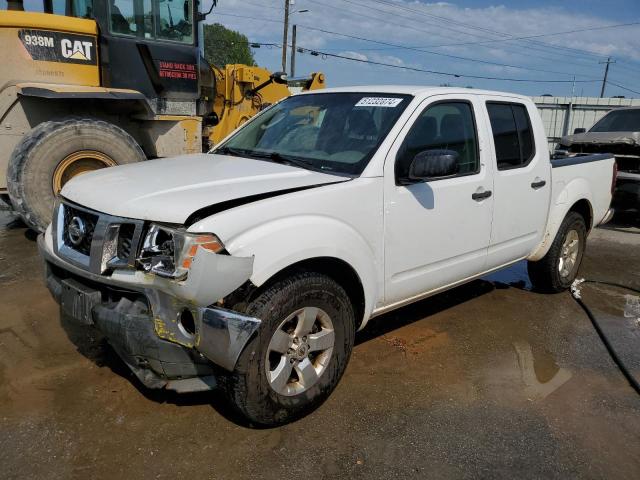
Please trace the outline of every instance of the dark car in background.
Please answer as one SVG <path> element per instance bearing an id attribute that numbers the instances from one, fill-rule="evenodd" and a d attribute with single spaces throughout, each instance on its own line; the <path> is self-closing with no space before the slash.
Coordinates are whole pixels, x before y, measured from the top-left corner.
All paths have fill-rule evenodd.
<path id="1" fill-rule="evenodd" d="M 640 210 L 640 107 L 627 107 L 612 110 L 603 117 L 588 131 L 581 129 L 576 129 L 573 134 L 562 138 L 556 148 L 556 156 L 574 156 L 583 154 L 602 153 L 614 154 L 618 169 L 618 174 L 613 204 L 614 208 L 624 210 L 629 209 Z"/>

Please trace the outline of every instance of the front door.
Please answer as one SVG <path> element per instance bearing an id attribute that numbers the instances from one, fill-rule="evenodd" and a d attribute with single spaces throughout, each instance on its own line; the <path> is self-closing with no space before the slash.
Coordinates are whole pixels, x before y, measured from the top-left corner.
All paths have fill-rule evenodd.
<path id="1" fill-rule="evenodd" d="M 476 119 L 476 112 L 484 106 L 472 95 L 445 95 L 432 97 L 424 102 L 415 112 L 389 153 L 385 165 L 385 304 L 390 305 L 454 283 L 482 272 L 485 267 L 487 250 L 490 240 L 493 203 L 493 181 L 492 164 L 481 139 L 486 137 L 487 127 L 482 116 Z M 415 154 L 426 150 L 453 150 L 458 156 L 458 172 L 453 176 L 410 184 L 402 184 Z"/>
<path id="2" fill-rule="evenodd" d="M 151 102 L 157 114 L 196 115 L 196 101 L 199 97 L 199 53 L 194 18 L 193 0 L 111 0 L 107 2 L 99 2 L 94 5 L 95 15 L 101 29 L 100 42 L 100 59 L 103 85 L 109 87 L 141 91 Z"/>

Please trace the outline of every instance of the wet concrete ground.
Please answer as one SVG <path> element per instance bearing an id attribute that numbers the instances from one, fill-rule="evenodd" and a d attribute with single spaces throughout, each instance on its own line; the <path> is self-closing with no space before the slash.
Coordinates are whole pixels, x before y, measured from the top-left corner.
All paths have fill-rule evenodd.
<path id="1" fill-rule="evenodd" d="M 219 479 L 262 478 L 640 478 L 640 399 L 616 367 L 583 312 L 568 294 L 544 295 L 528 291 L 526 269 L 522 265 L 379 318 L 360 334 L 349 366 L 337 390 L 319 410 L 294 424 L 271 430 L 252 430 L 241 425 L 217 394 L 179 395 L 144 390 L 107 346 L 89 330 L 62 326 L 57 307 L 44 287 L 34 237 L 6 212 L 0 212 L 0 429 L 0 478 L 196 478 Z M 591 234 L 581 276 L 640 287 L 640 220 L 629 217 Z M 583 287 L 583 297 L 635 375 L 640 379 L 640 327 L 635 318 L 623 316 L 629 290 L 590 284 Z"/>

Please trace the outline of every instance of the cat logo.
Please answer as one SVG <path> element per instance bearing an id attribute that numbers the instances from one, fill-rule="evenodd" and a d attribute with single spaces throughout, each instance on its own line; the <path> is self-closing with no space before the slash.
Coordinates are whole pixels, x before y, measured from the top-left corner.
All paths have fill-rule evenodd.
<path id="1" fill-rule="evenodd" d="M 92 42 L 76 40 L 75 42 L 68 39 L 62 39 L 60 44 L 63 57 L 68 59 L 90 61 L 92 60 Z"/>
<path id="2" fill-rule="evenodd" d="M 95 37 L 88 35 L 83 35 L 54 31 L 30 29 L 24 29 L 19 31 L 18 35 L 24 47 L 33 60 L 40 61 L 65 63 L 87 65 L 97 65 L 97 60 L 98 52 L 96 48 L 96 41 Z"/>

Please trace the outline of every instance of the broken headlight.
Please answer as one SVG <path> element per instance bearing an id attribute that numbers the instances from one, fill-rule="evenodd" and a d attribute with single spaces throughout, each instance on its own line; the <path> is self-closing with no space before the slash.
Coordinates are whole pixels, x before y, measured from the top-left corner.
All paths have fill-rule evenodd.
<path id="1" fill-rule="evenodd" d="M 137 262 L 145 271 L 156 274 L 162 277 L 180 280 L 185 279 L 192 264 L 199 248 L 203 248 L 214 253 L 219 253 L 224 247 L 218 237 L 212 234 L 195 234 L 176 229 L 155 224 L 151 224 L 144 238 Z"/>

